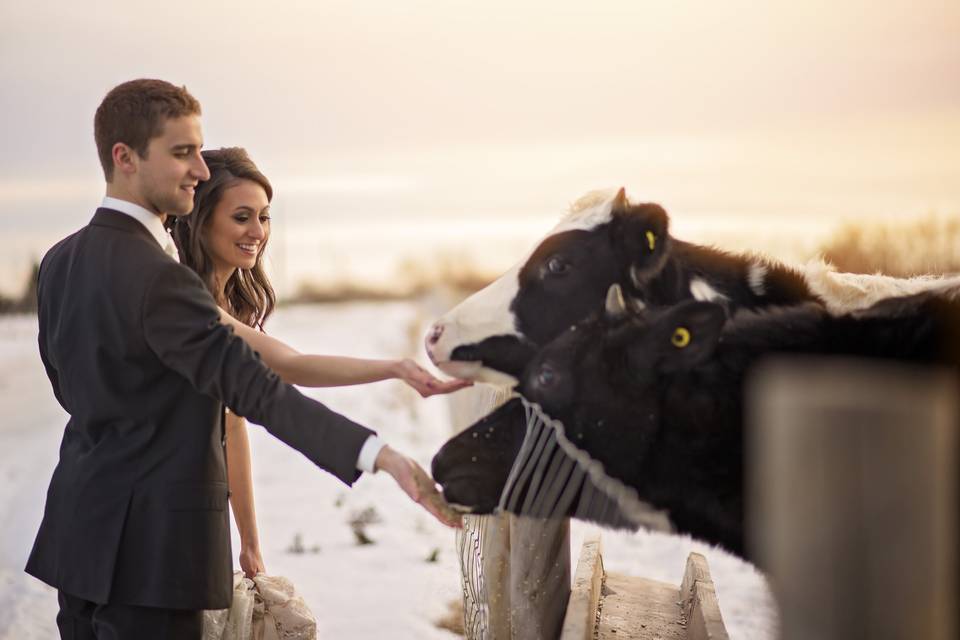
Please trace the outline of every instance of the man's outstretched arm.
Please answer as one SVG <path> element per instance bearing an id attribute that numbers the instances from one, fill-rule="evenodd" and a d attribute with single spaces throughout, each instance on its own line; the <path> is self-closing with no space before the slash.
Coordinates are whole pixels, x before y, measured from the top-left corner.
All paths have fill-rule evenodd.
<path id="1" fill-rule="evenodd" d="M 149 346 L 163 363 L 183 376 L 198 390 L 221 400 L 235 413 L 263 426 L 272 434 L 348 484 L 352 484 L 361 474 L 356 465 L 363 445 L 374 432 L 306 397 L 293 387 L 284 383 L 264 364 L 253 350 L 228 327 L 220 324 L 218 308 L 198 277 L 188 269 L 172 262 L 147 283 L 142 311 L 143 334 Z M 385 446 L 377 455 L 377 463 L 395 479 L 406 493 L 448 525 L 451 519 L 439 516 L 442 509 L 430 491 L 437 493 L 432 481 L 416 463 Z"/>

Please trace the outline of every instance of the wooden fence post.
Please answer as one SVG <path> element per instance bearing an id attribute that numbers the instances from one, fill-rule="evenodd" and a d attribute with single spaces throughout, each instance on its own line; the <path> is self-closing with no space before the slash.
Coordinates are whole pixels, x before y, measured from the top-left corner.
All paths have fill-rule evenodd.
<path id="1" fill-rule="evenodd" d="M 749 545 L 767 574 L 781 610 L 782 639 L 846 640 L 851 638 L 948 640 L 957 637 L 957 593 L 958 424 L 957 379 L 951 370 L 900 366 L 880 361 L 781 357 L 761 365 L 754 371 L 748 393 Z"/>
<path id="2" fill-rule="evenodd" d="M 456 531 L 463 593 L 465 637 L 469 640 L 544 640 L 556 638 L 561 630 L 571 582 L 569 523 L 567 519 L 540 520 L 504 513 L 490 516 L 465 516 L 463 529 Z M 479 384 L 449 397 L 454 432 L 459 432 L 509 399 L 512 392 L 509 388 Z"/>

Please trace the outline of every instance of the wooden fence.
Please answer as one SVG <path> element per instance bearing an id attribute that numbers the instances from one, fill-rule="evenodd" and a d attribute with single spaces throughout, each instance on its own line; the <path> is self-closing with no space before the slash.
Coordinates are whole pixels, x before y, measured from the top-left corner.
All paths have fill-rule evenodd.
<path id="1" fill-rule="evenodd" d="M 957 546 L 958 468 L 958 386 L 954 371 L 898 366 L 877 361 L 812 358 L 780 358 L 756 369 L 750 387 L 750 425 L 751 547 L 767 573 L 781 612 L 781 635 L 784 640 L 914 639 L 947 640 L 958 637 Z"/>

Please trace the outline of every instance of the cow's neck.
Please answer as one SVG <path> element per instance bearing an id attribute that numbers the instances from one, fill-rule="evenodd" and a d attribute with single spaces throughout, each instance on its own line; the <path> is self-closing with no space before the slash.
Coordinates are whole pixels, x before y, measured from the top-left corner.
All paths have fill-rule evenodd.
<path id="1" fill-rule="evenodd" d="M 818 299 L 811 291 L 801 273 L 781 263 L 760 257 L 733 254 L 705 246 L 674 240 L 670 254 L 662 270 L 649 282 L 642 284 L 642 292 L 631 282 L 631 290 L 649 305 L 662 306 L 675 304 L 680 301 L 692 298 L 728 304 L 732 308 L 753 308 L 771 305 L 787 305 Z"/>
<path id="2" fill-rule="evenodd" d="M 743 534 L 743 467 L 742 404 L 736 393 L 737 380 L 715 380 L 716 384 L 708 388 L 696 377 L 683 376 L 664 388 L 660 401 L 663 409 L 657 439 L 646 459 L 648 463 L 640 491 L 643 498 L 656 506 L 667 510 L 670 520 L 678 530 L 721 546 L 738 555 L 744 555 Z"/>

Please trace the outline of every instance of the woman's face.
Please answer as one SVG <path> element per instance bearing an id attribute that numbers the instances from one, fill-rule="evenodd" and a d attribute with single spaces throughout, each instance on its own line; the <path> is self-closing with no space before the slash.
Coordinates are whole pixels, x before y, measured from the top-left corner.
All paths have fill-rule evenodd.
<path id="1" fill-rule="evenodd" d="M 250 269 L 254 267 L 269 238 L 270 226 L 269 202 L 265 190 L 258 183 L 248 180 L 241 180 L 234 185 L 226 189 L 207 223 L 207 244 L 214 267 L 218 271 L 231 271 L 235 269 Z"/>

